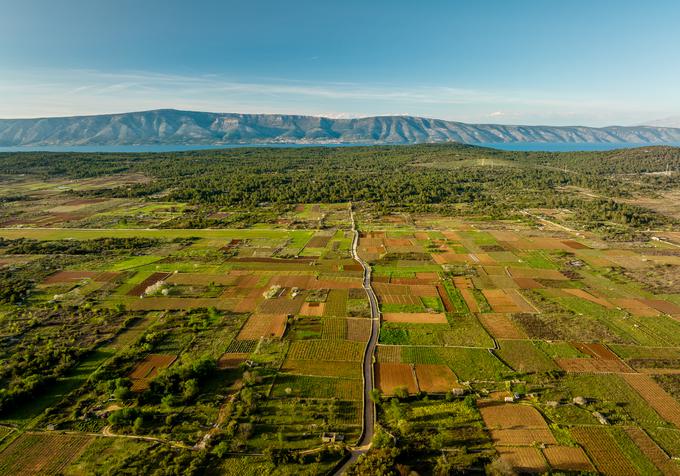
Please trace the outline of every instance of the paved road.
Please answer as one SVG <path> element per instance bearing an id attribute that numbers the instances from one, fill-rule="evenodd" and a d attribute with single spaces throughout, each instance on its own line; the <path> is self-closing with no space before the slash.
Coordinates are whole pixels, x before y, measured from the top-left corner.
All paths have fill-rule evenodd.
<path id="1" fill-rule="evenodd" d="M 373 357 L 379 334 L 380 320 L 380 313 L 377 298 L 371 284 L 371 267 L 360 258 L 357 251 L 359 236 L 355 224 L 353 211 L 350 203 L 350 214 L 353 234 L 352 249 L 352 256 L 364 269 L 363 287 L 368 295 L 371 313 L 371 333 L 363 358 L 363 379 L 364 383 L 363 404 L 363 422 L 362 435 L 357 445 L 351 449 L 351 455 L 347 462 L 336 471 L 335 475 L 341 475 L 356 462 L 358 458 L 368 450 L 373 439 L 375 424 L 375 406 L 369 396 L 374 387 L 373 362 Z"/>

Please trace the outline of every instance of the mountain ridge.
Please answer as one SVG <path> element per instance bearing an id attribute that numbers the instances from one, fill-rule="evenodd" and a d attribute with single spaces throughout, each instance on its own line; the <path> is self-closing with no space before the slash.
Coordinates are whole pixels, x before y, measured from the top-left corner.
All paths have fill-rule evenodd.
<path id="1" fill-rule="evenodd" d="M 150 145 L 163 144 L 210 145 L 272 143 L 309 144 L 405 144 L 432 142 L 458 142 L 476 144 L 511 143 L 515 142 L 657 144 L 680 143 L 680 128 L 649 126 L 611 126 L 598 128 L 582 126 L 537 126 L 490 124 L 474 124 L 413 116 L 374 116 L 346 119 L 302 115 L 223 113 L 157 109 L 155 110 L 112 114 L 18 119 L 0 119 L 0 146 L 67 146 L 90 145 Z"/>

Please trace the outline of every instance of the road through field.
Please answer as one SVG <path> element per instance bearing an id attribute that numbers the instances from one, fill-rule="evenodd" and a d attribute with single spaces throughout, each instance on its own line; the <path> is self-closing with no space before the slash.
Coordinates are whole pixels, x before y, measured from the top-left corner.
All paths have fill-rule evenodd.
<path id="1" fill-rule="evenodd" d="M 361 455 L 367 452 L 370 447 L 374 435 L 375 419 L 375 405 L 371 399 L 371 392 L 374 388 L 373 357 L 378 338 L 380 323 L 380 314 L 377 297 L 371 285 L 371 267 L 360 258 L 357 252 L 359 235 L 356 229 L 352 206 L 350 203 L 350 214 L 353 236 L 351 253 L 353 257 L 363 267 L 363 287 L 368 295 L 371 312 L 371 333 L 363 357 L 363 380 L 364 384 L 363 399 L 363 408 L 362 435 L 357 445 L 351 448 L 351 456 L 334 474 L 341 475 L 358 460 Z"/>

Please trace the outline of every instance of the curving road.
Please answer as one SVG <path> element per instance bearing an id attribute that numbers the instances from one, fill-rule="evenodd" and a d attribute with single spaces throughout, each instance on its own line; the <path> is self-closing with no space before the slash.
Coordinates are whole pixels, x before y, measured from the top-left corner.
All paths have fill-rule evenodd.
<path id="1" fill-rule="evenodd" d="M 380 320 L 380 313 L 377 298 L 371 284 L 371 267 L 360 258 L 357 251 L 359 235 L 356 229 L 352 206 L 350 203 L 350 214 L 353 236 L 351 255 L 363 268 L 363 287 L 369 299 L 371 314 L 371 333 L 363 357 L 363 380 L 364 384 L 363 401 L 363 424 L 361 436 L 357 445 L 351 448 L 351 456 L 334 474 L 341 475 L 356 462 L 361 455 L 367 452 L 370 447 L 373 438 L 375 425 L 375 404 L 371 401 L 370 394 L 374 387 L 373 357 L 379 334 Z"/>

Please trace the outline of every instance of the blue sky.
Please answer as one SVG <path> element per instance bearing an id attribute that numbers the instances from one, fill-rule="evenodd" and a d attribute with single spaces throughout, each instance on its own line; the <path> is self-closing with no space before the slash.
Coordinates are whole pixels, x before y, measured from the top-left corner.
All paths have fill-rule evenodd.
<path id="1" fill-rule="evenodd" d="M 471 122 L 572 125 L 634 124 L 680 114 L 680 2 L 671 0 L 647 2 L 624 0 L 387 1 L 321 0 L 312 1 L 46 0 L 0 0 L 0 117 L 27 117 L 106 113 L 167 107 L 225 112 L 293 113 L 348 117 L 385 114 L 408 114 Z"/>

